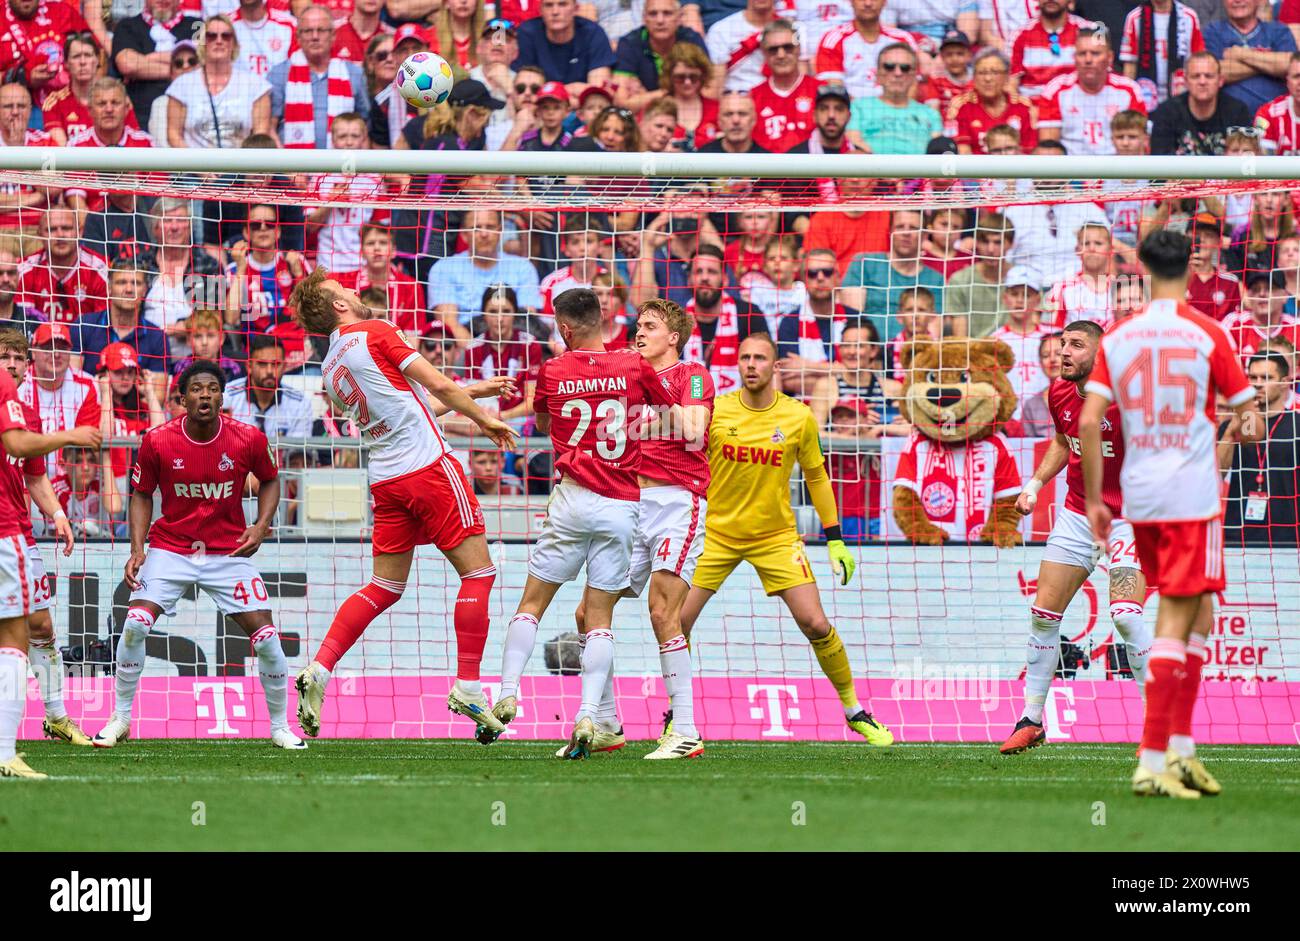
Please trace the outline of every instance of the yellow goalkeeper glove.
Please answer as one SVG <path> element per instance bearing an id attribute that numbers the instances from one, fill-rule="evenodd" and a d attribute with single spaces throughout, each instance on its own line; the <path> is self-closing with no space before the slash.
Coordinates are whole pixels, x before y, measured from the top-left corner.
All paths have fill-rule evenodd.
<path id="1" fill-rule="evenodd" d="M 833 567 L 841 576 L 841 584 L 846 585 L 853 576 L 856 566 L 855 560 L 842 540 L 834 539 L 827 542 L 828 553 Z"/>

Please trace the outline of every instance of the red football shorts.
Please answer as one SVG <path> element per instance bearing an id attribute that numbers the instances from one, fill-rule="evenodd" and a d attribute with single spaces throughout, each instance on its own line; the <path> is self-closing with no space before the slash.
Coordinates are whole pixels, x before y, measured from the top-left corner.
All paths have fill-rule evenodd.
<path id="1" fill-rule="evenodd" d="M 460 464 L 450 454 L 421 470 L 373 485 L 371 490 L 374 504 L 373 555 L 403 553 L 419 545 L 432 544 L 442 551 L 454 548 L 469 536 L 485 533 L 484 517 Z"/>
<path id="2" fill-rule="evenodd" d="M 1209 520 L 1169 522 L 1131 522 L 1134 531 L 1137 554 L 1148 585 L 1166 596 L 1187 597 L 1222 591 L 1225 587 L 1222 519 L 1217 517 Z"/>

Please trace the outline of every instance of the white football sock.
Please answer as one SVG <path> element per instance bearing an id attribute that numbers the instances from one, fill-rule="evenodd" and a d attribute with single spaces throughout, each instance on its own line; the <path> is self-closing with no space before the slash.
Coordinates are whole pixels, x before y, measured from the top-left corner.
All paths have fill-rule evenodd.
<path id="1" fill-rule="evenodd" d="M 1121 601 L 1110 603 L 1110 615 L 1118 633 L 1126 644 L 1129 662 L 1135 680 L 1140 693 L 1144 696 L 1146 666 L 1153 640 L 1153 632 L 1144 621 L 1142 604 L 1135 601 Z"/>
<path id="2" fill-rule="evenodd" d="M 116 652 L 115 708 L 114 714 L 125 721 L 130 722 L 133 702 L 146 659 L 146 638 L 154 623 L 154 616 L 144 608 L 133 607 L 128 609 L 123 630 Z"/>
<path id="3" fill-rule="evenodd" d="M 1139 753 L 1140 766 L 1156 774 L 1163 773 L 1166 769 L 1166 758 L 1165 753 L 1155 749 L 1141 749 Z"/>
<path id="4" fill-rule="evenodd" d="M 615 732 L 621 728 L 621 722 L 618 715 L 617 704 L 614 687 L 614 668 L 613 657 L 611 656 L 609 672 L 604 687 L 600 703 L 595 716 L 596 725 L 608 731 Z"/>
<path id="5" fill-rule="evenodd" d="M 538 629 L 538 619 L 530 614 L 520 614 L 514 616 L 508 625 L 503 654 L 501 688 L 498 700 L 511 696 L 518 696 L 519 682 L 533 649 Z"/>
<path id="6" fill-rule="evenodd" d="M 55 645 L 54 638 L 47 641 L 39 642 L 33 640 L 29 641 L 28 654 L 32 671 L 35 675 L 47 718 L 53 720 L 62 719 L 68 715 L 63 699 L 63 681 L 61 657 Z"/>
<path id="7" fill-rule="evenodd" d="M 281 728 L 288 728 L 287 707 L 288 666 L 277 629 L 272 625 L 267 625 L 254 632 L 250 637 L 253 649 L 257 657 L 259 676 L 266 700 L 272 733 Z"/>
<path id="8" fill-rule="evenodd" d="M 466 696 L 473 697 L 480 695 L 482 691 L 481 681 L 475 680 L 457 679 L 454 684 L 460 692 Z"/>
<path id="9" fill-rule="evenodd" d="M 1031 632 L 1027 645 L 1024 717 L 1041 724 L 1047 696 L 1059 662 L 1060 626 L 1062 614 L 1031 606 Z"/>
<path id="10" fill-rule="evenodd" d="M 14 647 L 0 647 L 0 762 L 6 762 L 14 758 L 17 734 L 24 714 L 29 661 L 25 652 Z"/>
<path id="11" fill-rule="evenodd" d="M 661 671 L 673 716 L 673 731 L 688 738 L 699 738 L 698 731 L 694 725 L 692 675 L 692 664 L 685 637 L 679 635 L 659 645 Z"/>
<path id="12" fill-rule="evenodd" d="M 587 632 L 582 654 L 582 686 L 581 701 L 577 718 L 587 717 L 595 720 L 598 716 L 601 702 L 612 667 L 614 652 L 613 636 L 611 629 L 595 629 Z"/>

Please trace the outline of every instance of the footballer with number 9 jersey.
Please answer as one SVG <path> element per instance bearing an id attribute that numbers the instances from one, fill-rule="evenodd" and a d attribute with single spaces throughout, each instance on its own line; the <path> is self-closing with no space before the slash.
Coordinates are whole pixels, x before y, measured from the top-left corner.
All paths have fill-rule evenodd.
<path id="1" fill-rule="evenodd" d="M 267 586 L 250 558 L 267 538 L 281 496 L 277 465 L 264 432 L 220 413 L 226 377 L 218 363 L 200 359 L 185 369 L 176 380 L 186 413 L 144 434 L 133 471 L 129 514 L 130 554 L 123 577 L 132 592 L 116 652 L 115 709 L 106 726 L 91 740 L 96 747 L 112 748 L 129 738 L 132 705 L 146 660 L 146 638 L 160 615 L 173 615 L 178 601 L 192 588 L 202 589 L 223 613 L 249 635 L 267 705 L 274 746 L 301 750 L 307 745 L 287 727 L 287 661 L 271 614 Z M 241 499 L 250 474 L 259 481 L 256 522 L 248 526 Z M 161 491 L 161 517 L 152 522 L 155 491 Z"/>
<path id="2" fill-rule="evenodd" d="M 1068 324 L 1061 333 L 1061 372 L 1048 389 L 1048 405 L 1057 433 L 1036 470 L 1016 501 L 1017 511 L 1026 516 L 1034 512 L 1040 489 L 1066 467 L 1067 494 L 1063 510 L 1055 520 L 1041 559 L 1030 620 L 1025 681 L 1025 705 L 1021 718 L 999 751 L 1011 755 L 1042 744 L 1046 739 L 1042 718 L 1047 696 L 1059 662 L 1060 626 L 1066 609 L 1098 563 L 1109 573 L 1110 617 L 1127 646 L 1132 672 L 1141 691 L 1152 635 L 1142 616 L 1147 587 L 1137 560 L 1133 528 L 1121 518 L 1120 470 L 1124 454 L 1118 409 L 1112 404 L 1102 421 L 1103 497 L 1114 516 L 1108 544 L 1096 544 L 1087 519 L 1081 464 L 1078 426 L 1084 400 L 1084 386 L 1091 374 L 1103 330 L 1096 322 L 1081 320 Z"/>
<path id="3" fill-rule="evenodd" d="M 559 753 L 561 758 L 586 759 L 596 737 L 596 719 L 613 664 L 612 611 L 619 596 L 629 585 L 632 548 L 640 516 L 641 443 L 627 431 L 629 421 L 646 403 L 666 408 L 680 421 L 676 401 L 650 363 L 635 350 L 605 350 L 600 303 L 592 289 L 576 288 L 561 293 L 554 301 L 556 325 L 567 351 L 542 365 L 538 373 L 534 403 L 538 430 L 551 436 L 559 480 L 552 493 L 541 533 L 532 548 L 523 596 L 509 626 L 504 649 L 500 698 L 492 711 L 505 724 L 517 716 L 519 681 L 534 646 L 539 620 L 562 585 L 576 578 L 585 565 L 587 578 L 583 601 L 586 631 L 582 657 L 582 694 L 569 745 Z M 483 735 L 484 745 L 496 739 Z"/>
<path id="4" fill-rule="evenodd" d="M 434 417 L 454 409 L 474 422 L 494 443 L 508 449 L 514 445 L 514 431 L 473 403 L 472 396 L 426 361 L 390 322 L 373 319 L 355 291 L 344 287 L 320 266 L 296 286 L 289 302 L 307 335 L 330 337 L 322 366 L 323 387 L 334 405 L 346 411 L 369 446 L 368 476 L 374 508 L 372 580 L 343 602 L 314 658 L 296 678 L 299 720 L 307 735 L 318 736 L 326 686 L 339 659 L 353 646 L 373 620 L 401 600 L 417 545 L 435 544 L 462 578 L 453 611 L 457 658 L 456 679 L 447 698 L 448 708 L 475 721 L 478 735 L 486 729 L 497 734 L 505 728 L 491 713 L 481 687 L 480 666 L 489 626 L 488 602 L 496 574 L 487 545 L 483 514 Z M 431 408 L 426 390 L 442 404 Z"/>
<path id="5" fill-rule="evenodd" d="M 648 612 L 658 645 L 663 679 L 675 719 L 674 728 L 646 758 L 654 760 L 689 758 L 701 755 L 705 747 L 693 719 L 692 670 L 690 654 L 681 624 L 681 612 L 698 559 L 703 550 L 710 470 L 706 451 L 714 396 L 712 378 L 704 365 L 679 359 L 694 330 L 694 319 L 673 301 L 656 298 L 639 305 L 634 347 L 656 370 L 661 382 L 681 409 L 682 425 L 663 420 L 664 410 L 646 408 L 632 426 L 641 443 L 640 519 L 633 542 L 629 577 L 631 584 L 622 594 L 639 597 L 649 584 Z M 625 744 L 616 710 L 612 669 L 596 719 L 597 729 L 592 751 L 612 750 Z M 586 634 L 585 607 L 580 604 L 575 614 L 580 634 Z"/>
<path id="6" fill-rule="evenodd" d="M 1079 424 L 1088 517 L 1094 537 L 1104 545 L 1111 532 L 1113 515 L 1103 496 L 1104 468 L 1102 421 L 1112 402 L 1119 408 L 1125 456 L 1120 478 L 1124 516 L 1132 525 L 1141 566 L 1148 583 L 1160 593 L 1154 639 L 1149 657 L 1143 735 L 1132 786 L 1135 795 L 1191 798 L 1219 794 L 1221 787 L 1196 756 L 1191 723 L 1213 620 L 1213 595 L 1226 587 L 1222 533 L 1221 475 L 1216 457 L 1216 409 L 1219 394 L 1236 414 L 1237 440 L 1258 441 L 1265 431 L 1255 405 L 1255 394 L 1221 325 L 1186 305 L 1191 240 L 1179 233 L 1161 229 L 1144 238 L 1137 253 L 1149 276 L 1151 300 L 1141 313 L 1119 322 L 1103 336 Z"/>

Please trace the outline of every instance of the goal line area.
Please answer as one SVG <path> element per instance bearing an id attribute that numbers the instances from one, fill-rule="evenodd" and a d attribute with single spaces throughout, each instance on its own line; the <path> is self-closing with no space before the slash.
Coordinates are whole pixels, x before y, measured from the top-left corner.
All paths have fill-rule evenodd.
<path id="1" fill-rule="evenodd" d="M 1296 744 L 1300 737 L 1300 551 L 1297 536 L 1297 368 L 1300 229 L 1296 222 L 1300 160 L 1289 158 L 874 157 L 286 151 L 0 150 L 0 254 L 15 263 L 9 318 L 32 339 L 25 391 L 48 430 L 91 419 L 106 430 L 106 447 L 53 454 L 46 465 L 78 537 L 71 557 L 54 554 L 48 520 L 33 520 L 55 595 L 53 610 L 71 716 L 94 727 L 112 711 L 112 657 L 127 605 L 125 500 L 139 436 L 181 412 L 173 378 L 194 358 L 217 359 L 227 374 L 226 410 L 266 431 L 282 468 L 283 492 L 273 535 L 254 559 L 295 673 L 319 645 L 339 604 L 370 579 L 372 513 L 366 479 L 368 452 L 349 416 L 324 395 L 320 366 L 327 339 L 303 334 L 288 303 L 294 284 L 320 266 L 357 291 L 373 316 L 394 321 L 421 356 L 468 388 L 509 380 L 479 401 L 517 429 L 520 446 L 502 455 L 457 414 L 440 420 L 481 504 L 497 571 L 484 673 L 491 698 L 506 626 L 523 592 L 528 554 L 545 514 L 554 471 L 550 442 L 537 432 L 530 385 L 541 363 L 562 351 L 552 304 L 566 289 L 591 286 L 601 303 L 607 347 L 632 343 L 638 305 L 655 297 L 676 301 L 697 319 L 682 356 L 704 363 L 720 396 L 742 385 L 734 351 L 746 333 L 768 332 L 778 346 L 778 388 L 811 409 L 857 574 L 840 587 L 800 471 L 792 479 L 790 503 L 829 618 L 846 644 L 862 702 L 903 741 L 1000 741 L 1019 717 L 1029 612 L 1045 540 L 1065 507 L 1065 474 L 1044 488 L 1010 548 L 988 544 L 983 528 L 1030 477 L 1055 435 L 1044 392 L 1061 371 L 1060 331 L 1080 319 L 1107 326 L 1137 311 L 1148 296 L 1135 251 L 1145 233 L 1171 227 L 1191 238 L 1193 273 L 1187 302 L 1222 324 L 1264 400 L 1270 436 L 1261 446 L 1221 448 L 1228 587 L 1218 601 L 1196 737 L 1219 744 Z M 706 739 L 840 741 L 850 737 L 839 701 L 785 607 L 743 563 L 705 609 L 692 637 L 698 715 Z M 455 665 L 455 571 L 430 547 L 419 550 L 403 600 L 375 621 L 340 665 L 321 735 L 356 738 L 468 737 L 471 725 L 444 708 Z M 137 737 L 254 738 L 268 722 L 248 641 L 201 593 L 157 625 L 134 712 Z M 1083 743 L 1135 741 L 1143 705 L 1110 617 L 1108 575 L 1095 570 L 1064 615 L 1060 669 L 1045 715 L 1050 739 Z M 563 587 L 543 620 L 511 737 L 561 738 L 578 703 L 575 583 Z M 624 600 L 616 610 L 616 693 L 628 738 L 657 737 L 667 702 L 644 600 Z M 913 419 L 906 390 L 928 371 L 952 371 L 953 407 L 971 417 L 958 437 L 940 441 Z M 911 492 L 948 541 L 924 546 L 900 506 Z M 39 737 L 41 708 L 33 690 L 23 735 Z M 111 343 L 127 342 L 146 376 L 132 375 Z M 139 304 L 116 285 L 142 274 Z M 1002 364 L 986 382 L 982 356 Z"/>

